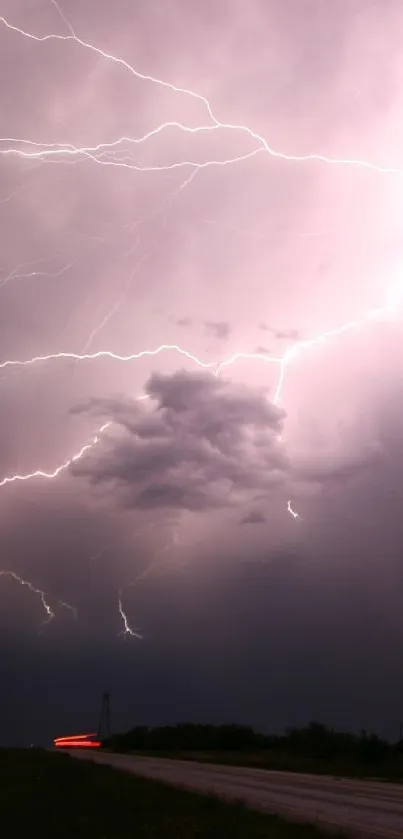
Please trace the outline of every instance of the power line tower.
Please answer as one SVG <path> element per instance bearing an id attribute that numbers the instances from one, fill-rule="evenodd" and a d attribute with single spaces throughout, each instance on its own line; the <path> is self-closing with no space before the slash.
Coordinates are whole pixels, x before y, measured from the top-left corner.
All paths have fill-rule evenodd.
<path id="1" fill-rule="evenodd" d="M 111 737 L 110 714 L 110 697 L 108 692 L 103 692 L 101 711 L 99 720 L 98 733 L 99 739 L 102 741 Z"/>

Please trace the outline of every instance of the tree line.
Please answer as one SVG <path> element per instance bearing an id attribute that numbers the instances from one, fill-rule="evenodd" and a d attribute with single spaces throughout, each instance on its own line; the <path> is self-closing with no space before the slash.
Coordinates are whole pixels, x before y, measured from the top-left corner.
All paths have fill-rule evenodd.
<path id="1" fill-rule="evenodd" d="M 181 751 L 210 752 L 230 751 L 235 752 L 266 752 L 311 758 L 317 760 L 349 759 L 355 762 L 375 765 L 387 760 L 399 758 L 403 760 L 403 739 L 393 744 L 378 737 L 375 733 L 362 730 L 359 735 L 337 731 L 318 722 L 314 721 L 304 728 L 288 728 L 283 735 L 267 735 L 256 732 L 252 727 L 234 724 L 220 725 L 179 724 L 174 726 L 134 727 L 126 733 L 115 735 L 108 744 L 118 751 L 136 751 L 177 752 Z"/>

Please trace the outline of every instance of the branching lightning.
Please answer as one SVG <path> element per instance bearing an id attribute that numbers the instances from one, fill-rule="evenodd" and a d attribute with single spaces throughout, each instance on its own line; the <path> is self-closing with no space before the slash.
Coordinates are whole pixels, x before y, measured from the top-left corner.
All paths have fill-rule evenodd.
<path id="1" fill-rule="evenodd" d="M 58 14 L 61 19 L 69 31 L 72 37 L 75 38 L 76 36 L 73 28 L 71 24 L 60 7 L 57 2 L 57 0 L 51 0 L 52 5 L 55 7 Z"/>
<path id="2" fill-rule="evenodd" d="M 36 587 L 29 581 L 22 578 L 14 572 L 9 570 L 0 570 L 0 577 L 7 577 L 15 581 L 22 586 L 26 587 L 40 598 L 45 614 L 45 618 L 44 623 L 46 624 L 55 618 L 55 614 L 50 606 L 48 598 L 51 596 L 45 592 L 45 591 Z M 77 618 L 77 609 L 64 601 L 57 598 L 51 598 L 55 599 L 58 605 L 68 610 Z"/>
<path id="3" fill-rule="evenodd" d="M 273 401 L 277 403 L 280 397 L 284 381 L 284 371 L 287 366 L 298 357 L 303 350 L 312 348 L 360 327 L 371 321 L 380 320 L 388 314 L 393 315 L 403 299 L 403 279 L 397 291 L 389 292 L 385 302 L 377 308 L 367 311 L 359 318 L 348 321 L 309 339 L 298 341 L 288 348 L 282 356 L 271 356 L 266 353 L 237 351 L 224 360 L 204 361 L 186 349 L 176 344 L 162 344 L 154 349 L 141 351 L 127 355 L 123 355 L 107 350 L 102 350 L 92 353 L 80 353 L 64 351 L 50 353 L 45 355 L 35 356 L 25 360 L 11 359 L 0 362 L 0 370 L 9 367 L 26 367 L 45 362 L 63 360 L 87 361 L 103 359 L 108 359 L 120 362 L 128 362 L 158 355 L 167 352 L 175 352 L 185 357 L 196 365 L 207 370 L 223 369 L 231 366 L 238 361 L 243 360 L 259 361 L 264 363 L 277 365 L 280 369 L 279 380 L 274 393 Z"/>
<path id="4" fill-rule="evenodd" d="M 37 152 L 26 153 L 14 147 L 3 149 L 2 154 L 15 154 L 28 157 L 42 157 L 41 147 L 49 154 L 81 154 L 101 164 L 133 167 L 124 162 L 102 161 L 103 150 L 116 147 L 125 142 L 138 144 L 144 142 L 152 136 L 163 131 L 168 127 L 175 127 L 191 133 L 221 129 L 245 134 L 258 143 L 258 148 L 249 153 L 221 161 L 208 161 L 203 164 L 198 164 L 192 161 L 183 161 L 164 167 L 155 167 L 157 171 L 161 169 L 169 169 L 187 166 L 227 165 L 247 159 L 261 151 L 266 152 L 270 157 L 290 162 L 316 162 L 332 165 L 339 165 L 364 168 L 382 174 L 403 175 L 403 169 L 396 167 L 384 167 L 367 160 L 332 157 L 315 153 L 306 155 L 290 154 L 273 149 L 264 137 L 246 125 L 220 122 L 213 112 L 212 106 L 206 97 L 194 91 L 141 72 L 128 62 L 75 35 L 69 23 L 70 35 L 63 35 L 52 33 L 39 37 L 12 24 L 4 17 L 0 15 L 0 23 L 8 29 L 30 40 L 41 43 L 52 41 L 74 42 L 79 46 L 123 68 L 139 80 L 150 82 L 158 86 L 169 89 L 176 94 L 184 94 L 198 101 L 204 106 L 211 123 L 193 128 L 176 122 L 167 122 L 140 138 L 121 138 L 112 143 L 101 143 L 94 147 L 78 149 L 70 143 L 63 147 L 56 144 L 43 144 L 25 140 L 3 140 L 4 143 L 13 142 L 36 146 Z"/>
<path id="5" fill-rule="evenodd" d="M 44 271 L 35 271 L 19 273 L 22 266 L 15 268 L 5 277 L 0 279 L 0 291 L 8 282 L 23 279 L 30 279 L 33 277 L 40 277 L 53 278 L 58 277 L 64 274 L 76 264 L 77 260 L 74 260 L 69 263 L 57 271 L 52 272 Z"/>
<path id="6" fill-rule="evenodd" d="M 88 351 L 90 345 L 95 337 L 106 325 L 116 313 L 124 301 L 128 294 L 134 279 L 142 263 L 143 263 L 147 255 L 144 255 L 135 266 L 130 273 L 124 289 L 110 309 L 102 319 L 92 331 L 89 336 L 83 349 L 84 353 Z"/>
<path id="7" fill-rule="evenodd" d="M 141 136 L 133 137 L 122 136 L 110 142 L 100 142 L 93 146 L 77 146 L 70 143 L 52 143 L 32 139 L 0 138 L 0 157 L 15 157 L 29 161 L 60 163 L 77 162 L 147 172 L 171 171 L 190 168 L 191 172 L 179 189 L 189 187 L 198 172 L 207 168 L 229 166 L 250 160 L 258 155 L 265 154 L 272 159 L 301 164 L 311 163 L 359 168 L 381 175 L 403 176 L 403 168 L 382 166 L 363 159 L 331 157 L 317 153 L 302 155 L 287 153 L 272 148 L 266 139 L 247 125 L 221 122 L 214 114 L 212 105 L 206 97 L 194 91 L 141 72 L 122 58 L 78 37 L 56 0 L 51 1 L 69 34 L 56 34 L 36 35 L 13 24 L 4 17 L 0 17 L 0 24 L 12 35 L 18 36 L 38 44 L 49 42 L 63 42 L 73 44 L 120 68 L 138 80 L 170 90 L 173 94 L 187 96 L 200 103 L 205 113 L 205 121 L 195 127 L 176 121 L 166 121 Z M 92 353 L 87 351 L 91 340 L 118 308 L 124 296 L 120 298 L 89 337 L 83 352 L 59 351 L 24 359 L 6 359 L 0 363 L 0 369 L 33 367 L 33 365 L 70 360 L 82 363 L 107 359 L 122 363 L 127 363 L 169 352 L 177 353 L 195 365 L 216 374 L 242 360 L 275 365 L 278 369 L 278 378 L 273 397 L 273 402 L 278 403 L 281 397 L 288 367 L 296 362 L 303 352 L 398 311 L 403 298 L 403 281 L 389 289 L 384 302 L 376 309 L 371 309 L 358 317 L 306 340 L 297 341 L 280 356 L 270 356 L 264 353 L 235 352 L 227 358 L 211 362 L 204 361 L 182 346 L 164 343 L 153 349 L 147 349 L 124 356 L 106 349 Z M 224 159 L 182 160 L 150 166 L 139 164 L 134 155 L 140 146 L 170 131 L 191 135 L 218 134 L 223 137 L 229 134 L 245 138 L 254 145 L 248 150 Z M 27 474 L 14 474 L 0 479 L 0 488 L 8 484 L 38 479 L 55 479 L 99 443 L 101 436 L 112 423 L 108 422 L 98 429 L 91 440 L 80 447 L 77 452 L 50 471 L 41 468 Z M 59 276 L 74 266 L 72 262 L 53 275 L 41 271 L 23 272 L 27 263 L 18 266 L 0 279 L 0 289 L 10 281 L 36 276 Z M 54 616 L 44 593 L 10 571 L 0 571 L 0 576 L 7 575 L 39 595 L 49 622 Z M 123 607 L 121 590 L 118 596 L 118 606 L 125 636 L 142 637 L 130 625 Z M 157 562 L 153 561 L 146 571 L 128 586 L 134 585 L 151 571 Z M 288 500 L 287 511 L 295 519 L 301 518 Z M 57 602 L 76 613 L 75 609 L 62 601 Z"/>

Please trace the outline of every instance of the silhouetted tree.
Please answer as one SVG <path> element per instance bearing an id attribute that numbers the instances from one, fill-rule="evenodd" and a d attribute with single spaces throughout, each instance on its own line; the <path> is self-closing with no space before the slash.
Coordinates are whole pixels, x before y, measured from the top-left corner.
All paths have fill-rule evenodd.
<path id="1" fill-rule="evenodd" d="M 118 751 L 149 751 L 171 753 L 183 751 L 211 753 L 227 751 L 248 753 L 263 752 L 267 755 L 267 762 L 279 760 L 285 763 L 291 760 L 291 766 L 319 767 L 331 764 L 336 767 L 373 767 L 380 771 L 385 766 L 391 773 L 403 775 L 403 739 L 393 746 L 373 734 L 362 730 L 359 735 L 336 731 L 316 721 L 311 721 L 308 726 L 301 728 L 288 728 L 282 736 L 258 734 L 251 727 L 234 724 L 228 724 L 219 726 L 184 723 L 173 726 L 145 727 L 136 727 L 125 733 L 115 736 L 110 743 Z"/>

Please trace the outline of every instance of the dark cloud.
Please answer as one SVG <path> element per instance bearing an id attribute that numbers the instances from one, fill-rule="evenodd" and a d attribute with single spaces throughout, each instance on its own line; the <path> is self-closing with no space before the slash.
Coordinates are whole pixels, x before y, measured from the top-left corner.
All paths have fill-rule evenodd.
<path id="1" fill-rule="evenodd" d="M 245 515 L 242 519 L 241 524 L 259 524 L 263 523 L 267 520 L 264 515 L 261 511 L 251 511 Z"/>
<path id="2" fill-rule="evenodd" d="M 229 337 L 231 330 L 230 323 L 223 321 L 208 321 L 204 323 L 206 333 L 220 340 L 225 340 Z"/>
<path id="3" fill-rule="evenodd" d="M 182 318 L 174 319 L 174 323 L 178 326 L 183 327 L 188 327 L 192 325 L 193 321 L 191 317 L 180 317 Z"/>
<path id="4" fill-rule="evenodd" d="M 111 421 L 124 433 L 110 435 L 107 444 L 98 447 L 90 457 L 79 461 L 71 466 L 74 474 L 88 477 L 94 484 L 111 483 L 122 491 L 125 504 L 142 509 L 175 508 L 194 511 L 211 509 L 233 503 L 258 490 L 268 491 L 283 480 L 288 467 L 285 451 L 278 440 L 284 421 L 284 411 L 268 401 L 266 391 L 249 388 L 206 373 L 189 373 L 181 371 L 171 375 L 153 374 L 144 387 L 150 398 L 145 404 L 125 397 L 100 400 L 76 408 L 76 412 L 88 411 Z"/>
<path id="5" fill-rule="evenodd" d="M 260 323 L 259 327 L 262 331 L 266 331 L 271 333 L 277 340 L 287 340 L 298 341 L 302 339 L 300 331 L 296 329 L 280 330 L 272 327 L 264 323 Z"/>

